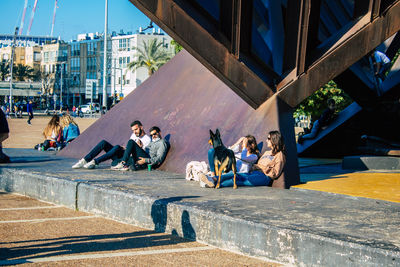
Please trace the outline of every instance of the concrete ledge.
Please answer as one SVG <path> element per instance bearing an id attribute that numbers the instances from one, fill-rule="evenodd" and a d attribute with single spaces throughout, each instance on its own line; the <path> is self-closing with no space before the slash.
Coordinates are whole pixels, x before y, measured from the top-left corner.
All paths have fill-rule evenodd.
<path id="1" fill-rule="evenodd" d="M 174 198 L 157 199 L 118 191 L 87 184 L 79 184 L 78 189 L 78 209 L 84 211 L 102 215 L 109 218 L 162 232 L 172 233 L 188 239 L 195 240 L 227 250 L 294 265 L 333 266 L 396 266 L 400 261 L 400 253 L 384 249 L 372 248 L 365 244 L 360 244 L 350 238 L 346 241 L 334 236 L 329 237 L 326 233 L 318 235 L 293 229 L 284 229 L 277 226 L 261 224 L 246 220 L 235 218 L 185 205 L 173 203 L 182 199 Z"/>
<path id="2" fill-rule="evenodd" d="M 344 157 L 342 163 L 342 169 L 361 170 L 389 170 L 391 171 L 396 170 L 400 170 L 400 157 L 375 156 L 361 155 L 363 156 L 352 156 Z"/>
<path id="3" fill-rule="evenodd" d="M 226 189 L 216 190 L 198 188 L 180 178 L 168 177 L 168 173 L 146 172 L 139 172 L 132 178 L 132 174 L 113 174 L 113 182 L 105 180 L 100 182 L 101 170 L 81 172 L 64 171 L 58 175 L 72 174 L 81 177 L 93 176 L 97 180 L 69 180 L 65 178 L 50 177 L 44 173 L 2 167 L 0 171 L 0 188 L 10 192 L 16 192 L 40 199 L 97 214 L 120 221 L 161 232 L 170 233 L 228 250 L 298 266 L 398 266 L 400 262 L 400 248 L 395 245 L 397 238 L 389 240 L 381 237 L 387 232 L 397 234 L 400 205 L 389 203 L 378 204 L 374 201 L 359 199 L 319 192 L 291 190 L 276 190 L 269 188 L 241 188 L 237 190 Z M 372 210 L 374 216 L 384 213 L 391 218 L 382 224 L 381 220 L 370 222 L 370 214 L 363 209 Z M 368 223 L 368 232 L 375 231 L 372 235 L 363 238 L 358 231 L 360 223 Z M 163 181 L 173 185 L 169 187 L 158 187 Z M 377 229 L 387 229 L 376 239 L 373 235 L 380 235 Z M 361 214 L 361 218 L 354 219 L 354 214 Z M 103 171 L 104 175 L 110 177 L 110 172 Z M 262 191 L 270 197 L 261 197 Z M 241 201 L 236 205 L 228 205 L 236 201 Z M 160 178 L 150 177 L 148 175 L 160 176 Z M 339 217 L 344 218 L 339 220 L 331 220 Z M 354 225 L 346 230 L 347 225 Z M 351 233 L 352 229 L 358 233 Z"/>
<path id="4" fill-rule="evenodd" d="M 40 174 L 34 174 L 20 170 L 14 169 L 8 169 L 2 168 L 0 171 L 0 189 L 9 192 L 17 192 L 21 194 L 57 204 L 60 204 L 68 207 L 74 209 L 76 208 L 76 189 L 77 183 L 72 181 L 52 177 L 44 176 Z"/>

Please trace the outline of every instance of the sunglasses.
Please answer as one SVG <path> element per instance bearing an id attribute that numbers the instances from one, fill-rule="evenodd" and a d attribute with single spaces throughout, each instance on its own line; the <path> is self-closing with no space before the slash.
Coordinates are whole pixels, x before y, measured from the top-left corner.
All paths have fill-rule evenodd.
<path id="1" fill-rule="evenodd" d="M 271 137 L 267 137 L 267 140 L 271 140 Z"/>
<path id="2" fill-rule="evenodd" d="M 157 136 L 159 134 L 156 132 L 152 133 L 149 134 L 152 136 Z"/>

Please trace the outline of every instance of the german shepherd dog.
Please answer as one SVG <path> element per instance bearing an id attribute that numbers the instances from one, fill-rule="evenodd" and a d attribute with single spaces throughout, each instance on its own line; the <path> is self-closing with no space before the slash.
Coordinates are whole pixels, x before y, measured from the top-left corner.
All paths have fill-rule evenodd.
<path id="1" fill-rule="evenodd" d="M 215 135 L 210 128 L 210 137 L 209 142 L 213 147 L 215 151 L 214 158 L 213 163 L 214 161 L 215 171 L 217 176 L 218 174 L 218 178 L 217 185 L 214 187 L 218 189 L 220 187 L 220 183 L 222 172 L 228 173 L 232 169 L 234 175 L 233 182 L 233 188 L 237 190 L 236 177 L 236 161 L 235 156 L 233 151 L 229 149 L 224 146 L 221 139 L 219 130 L 216 129 Z"/>

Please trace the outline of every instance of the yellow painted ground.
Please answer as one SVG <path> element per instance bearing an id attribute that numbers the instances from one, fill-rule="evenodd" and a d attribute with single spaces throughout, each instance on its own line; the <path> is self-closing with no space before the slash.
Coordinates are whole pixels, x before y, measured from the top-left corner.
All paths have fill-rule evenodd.
<path id="1" fill-rule="evenodd" d="M 305 189 L 328 192 L 353 196 L 390 201 L 395 202 L 400 202 L 400 173 L 348 173 L 350 174 L 333 175 L 335 176 L 330 175 L 331 179 L 306 182 L 308 183 L 295 186 L 294 187 Z M 308 175 L 312 180 L 316 178 L 310 176 L 316 176 L 316 174 L 303 174 L 302 177 L 307 178 Z M 329 177 L 320 177 L 323 179 Z M 304 180 L 310 180 L 310 179 L 301 179 Z"/>

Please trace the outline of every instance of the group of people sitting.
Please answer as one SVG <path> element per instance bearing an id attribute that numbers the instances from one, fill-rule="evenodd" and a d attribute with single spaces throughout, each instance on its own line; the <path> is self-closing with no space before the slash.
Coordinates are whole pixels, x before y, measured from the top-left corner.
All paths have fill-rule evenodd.
<path id="1" fill-rule="evenodd" d="M 169 147 L 168 142 L 162 138 L 160 127 L 154 126 L 149 129 L 150 136 L 145 133 L 142 123 L 136 120 L 131 123 L 132 134 L 130 137 L 125 148 L 119 145 L 114 146 L 105 140 L 100 141 L 87 155 L 71 167 L 74 169 L 82 168 L 91 169 L 96 168 L 100 163 L 112 159 L 111 169 L 114 170 L 126 171 L 130 170 L 134 171 L 139 169 L 148 168 L 156 168 L 160 166 L 166 157 Z M 97 157 L 102 151 L 106 152 L 102 156 Z"/>
<path id="2" fill-rule="evenodd" d="M 77 137 L 81 134 L 78 126 L 76 122 L 72 118 L 69 114 L 64 114 L 61 118 L 57 115 L 52 116 L 49 122 L 45 128 L 43 132 L 43 136 L 45 137 L 45 141 L 41 144 L 35 146 L 35 149 L 41 148 L 41 150 L 48 150 L 49 148 L 58 149 L 62 149 Z"/>
<path id="3" fill-rule="evenodd" d="M 128 171 L 128 170 L 135 171 L 140 169 L 149 168 L 155 169 L 161 165 L 165 159 L 169 148 L 169 143 L 162 137 L 160 128 L 156 126 L 151 127 L 149 131 L 150 136 L 147 135 L 140 121 L 136 120 L 131 123 L 132 134 L 127 142 L 126 147 L 111 144 L 105 140 L 100 141 L 88 154 L 72 166 L 73 170 L 81 168 L 92 169 L 97 168 L 101 163 L 111 159 L 111 170 Z M 249 135 L 240 138 L 237 142 L 229 148 L 236 152 L 237 186 L 267 186 L 271 184 L 272 180 L 278 179 L 282 174 L 286 162 L 284 141 L 279 131 L 270 131 L 266 142 L 269 149 L 261 156 L 255 136 Z M 211 188 L 215 186 L 217 179 L 215 172 L 213 160 L 215 151 L 212 147 L 208 152 L 208 158 L 211 171 L 211 175 L 200 174 L 200 183 L 205 187 Z M 233 186 L 233 172 L 229 172 L 221 175 L 221 187 Z M 98 156 L 102 151 L 106 152 L 100 156 Z"/>
<path id="4" fill-rule="evenodd" d="M 257 145 L 257 142 L 255 137 L 251 135 L 239 138 L 237 142 L 228 148 L 235 152 L 236 162 L 236 168 L 237 172 L 236 177 L 236 184 L 239 186 L 267 186 L 271 185 L 272 181 L 278 179 L 282 174 L 286 162 L 285 151 L 285 147 L 282 136 L 279 131 L 270 131 L 266 141 L 267 146 L 270 150 L 261 155 Z M 209 176 L 204 173 L 199 173 L 200 185 L 207 188 L 214 188 L 217 182 L 214 164 L 213 162 L 215 150 L 212 147 L 208 152 L 208 159 L 211 172 Z M 220 187 L 232 187 L 233 183 L 234 173 L 231 171 L 222 175 L 221 178 Z"/>

